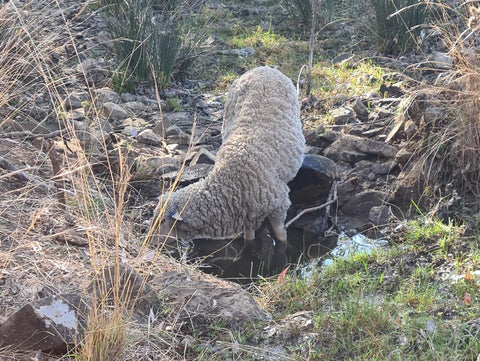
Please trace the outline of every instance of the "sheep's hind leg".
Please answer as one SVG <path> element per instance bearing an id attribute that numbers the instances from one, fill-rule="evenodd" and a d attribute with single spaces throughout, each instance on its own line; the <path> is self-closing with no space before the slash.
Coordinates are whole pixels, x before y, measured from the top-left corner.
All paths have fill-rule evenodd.
<path id="1" fill-rule="evenodd" d="M 244 231 L 244 244 L 242 248 L 239 253 L 239 257 L 241 257 L 252 253 L 254 249 L 255 231 L 251 229 L 249 229 Z"/>

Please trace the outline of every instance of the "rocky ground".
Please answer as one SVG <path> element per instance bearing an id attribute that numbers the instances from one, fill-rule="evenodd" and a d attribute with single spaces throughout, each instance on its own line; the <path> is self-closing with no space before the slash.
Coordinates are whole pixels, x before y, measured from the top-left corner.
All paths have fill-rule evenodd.
<path id="1" fill-rule="evenodd" d="M 19 320 L 38 320 L 38 328 L 50 330 L 41 316 L 45 306 L 68 300 L 74 318 L 86 321 L 78 302 L 62 295 L 74 293 L 88 299 L 95 293 L 94 274 L 106 276 L 101 269 L 113 259 L 127 277 L 120 282 L 123 289 L 134 279 L 132 297 L 143 297 L 135 308 L 130 333 L 135 340 L 126 352 L 133 360 L 189 359 L 181 350 L 187 350 L 191 341 L 188 329 L 202 334 L 205 325 L 219 320 L 224 328 L 241 329 L 248 320 L 266 320 L 270 317 L 243 287 L 200 272 L 193 264 L 214 275 L 239 279 L 244 283 L 257 279 L 257 274 L 271 275 L 284 270 L 269 266 L 275 263 L 266 251 L 238 259 L 241 240 L 197 240 L 192 245 L 166 244 L 160 239 L 144 246 L 157 196 L 178 181 L 179 186 L 187 185 L 205 176 L 214 165 L 216 152 L 221 144 L 221 125 L 225 88 L 212 86 L 217 79 L 199 77 L 209 71 L 199 72 L 158 92 L 152 85 L 144 84 L 131 93 L 117 94 L 110 81 L 114 68 L 109 56 L 112 45 L 99 9 L 89 3 L 40 1 L 29 3 L 19 1 L 3 4 L 3 10 L 32 25 L 29 36 L 42 45 L 30 62 L 28 76 L 21 75 L 16 84 L 20 90 L 7 103 L 0 103 L 1 128 L 0 149 L 1 264 L 0 283 L 0 335 L 15 345 L 33 330 L 18 328 Z M 304 209 L 330 204 L 301 216 L 289 228 L 289 261 L 294 264 L 321 257 L 335 246 L 338 234 L 344 230 L 350 236 L 360 232 L 371 238 L 388 237 L 394 221 L 408 214 L 411 199 L 420 200 L 423 194 L 411 176 L 409 165 L 416 151 L 410 140 L 418 138 L 425 119 L 439 117 L 439 108 L 422 101 L 410 100 L 406 79 L 423 76 L 427 79 L 439 68 L 452 66 L 447 55 L 440 64 L 432 59 L 433 70 L 390 73 L 372 93 L 355 96 L 336 96 L 328 106 L 330 122 L 318 123 L 318 113 L 328 104 L 319 97 L 312 96 L 302 99 L 302 115 L 308 147 L 303 167 L 291 184 L 293 206 L 289 213 L 289 220 Z M 283 329 L 292 330 L 292 322 L 306 333 L 313 318 L 307 313 L 290 315 L 278 324 L 268 326 L 265 331 L 272 341 L 268 347 L 257 351 L 263 359 L 291 359 L 281 342 Z M 281 7 L 252 3 L 242 5 L 211 1 L 204 5 L 212 11 L 226 11 L 249 22 L 261 22 L 279 14 L 287 15 Z M 71 328 L 67 333 L 42 345 L 29 345 L 26 353 L 6 352 L 0 360 L 53 360 L 59 357 L 40 354 L 38 350 L 64 352 L 66 344 L 76 343 Z M 211 34 L 207 43 L 210 55 L 200 61 L 211 66 L 216 57 L 253 57 L 254 49 L 229 47 Z M 339 50 L 327 49 L 338 66 L 355 66 L 357 48 L 350 43 Z M 405 63 L 413 63 L 418 55 L 414 51 L 407 58 L 384 60 L 398 70 Z M 348 29 L 333 26 L 325 31 L 324 38 L 341 38 Z M 441 205 L 444 217 L 449 218 L 457 200 L 452 196 Z M 270 248 L 272 241 L 266 226 L 259 236 L 261 247 Z M 432 35 L 430 52 L 437 57 L 444 50 Z M 170 109 L 168 99 L 178 99 L 178 109 Z M 157 340 L 144 336 L 153 330 L 161 335 Z M 40 17 L 40 28 L 33 28 L 34 20 Z M 361 43 L 362 35 L 358 33 L 353 43 Z"/>

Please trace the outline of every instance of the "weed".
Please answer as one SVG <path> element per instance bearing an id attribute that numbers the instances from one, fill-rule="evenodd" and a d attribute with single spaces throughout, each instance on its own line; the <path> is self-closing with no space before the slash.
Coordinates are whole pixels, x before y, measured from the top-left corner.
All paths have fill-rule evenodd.
<path id="1" fill-rule="evenodd" d="M 181 104 L 178 98 L 174 97 L 168 97 L 165 102 L 165 106 L 164 110 L 168 112 L 181 110 Z"/>
<path id="2" fill-rule="evenodd" d="M 426 21 L 428 12 L 427 6 L 424 2 L 420 2 L 416 0 L 370 0 L 375 10 L 377 28 L 375 34 L 379 41 L 379 48 L 383 51 L 390 54 L 396 54 L 403 51 L 411 44 L 416 44 L 416 39 Z"/>

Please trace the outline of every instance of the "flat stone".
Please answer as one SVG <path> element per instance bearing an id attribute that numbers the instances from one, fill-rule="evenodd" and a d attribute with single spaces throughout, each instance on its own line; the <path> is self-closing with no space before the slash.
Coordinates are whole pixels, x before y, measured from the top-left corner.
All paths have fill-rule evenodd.
<path id="1" fill-rule="evenodd" d="M 140 133 L 138 134 L 137 139 L 139 143 L 156 146 L 161 146 L 163 142 L 163 138 L 154 133 L 151 129 L 145 129 Z"/>
<path id="2" fill-rule="evenodd" d="M 100 106 L 107 102 L 117 103 L 121 100 L 119 96 L 115 91 L 108 87 L 102 87 L 104 88 L 95 89 L 95 103 Z"/>
<path id="3" fill-rule="evenodd" d="M 180 122 L 186 121 L 190 121 L 191 118 L 188 112 L 173 112 L 169 113 L 164 113 L 163 115 L 164 119 L 170 123 L 168 124 L 174 124 Z"/>
<path id="4" fill-rule="evenodd" d="M 65 110 L 70 110 L 83 107 L 82 106 L 82 101 L 88 99 L 88 95 L 86 93 L 82 94 L 78 92 L 74 92 L 70 94 L 62 101 L 62 105 Z"/>
<path id="5" fill-rule="evenodd" d="M 175 171 L 164 174 L 162 176 L 163 179 L 169 181 L 174 181 L 179 176 L 179 184 L 183 186 L 194 183 L 201 179 L 205 178 L 210 172 L 213 168 L 213 165 L 209 164 L 197 164 L 195 165 L 184 168 L 182 172 L 178 171 Z"/>
<path id="6" fill-rule="evenodd" d="M 337 125 L 342 125 L 350 123 L 355 121 L 355 114 L 353 110 L 351 108 L 347 107 L 339 107 L 341 108 L 336 108 L 332 110 L 331 114 L 333 118 L 334 123 Z"/>
<path id="7" fill-rule="evenodd" d="M 170 305 L 170 309 L 180 321 L 185 321 L 194 326 L 199 326 L 207 324 L 218 323 L 227 328 L 240 329 L 246 322 L 266 319 L 267 315 L 259 306 L 251 295 L 238 284 L 231 282 L 187 268 L 180 271 L 171 271 L 159 274 L 151 281 L 152 287 L 161 294 L 163 300 Z"/>
<path id="8" fill-rule="evenodd" d="M 62 354 L 67 352 L 68 348 L 75 346 L 75 340 L 82 340 L 82 335 L 86 325 L 86 319 L 89 314 L 89 308 L 79 295 L 73 294 L 65 294 L 54 297 L 48 297 L 32 302 L 10 316 L 4 323 L 0 325 L 0 347 L 7 346 L 11 346 L 18 350 L 40 350 L 43 352 L 52 352 L 56 354 Z"/>
<path id="9" fill-rule="evenodd" d="M 103 104 L 103 106 L 102 111 L 104 116 L 109 120 L 115 121 L 119 122 L 125 120 L 128 116 L 128 114 L 126 110 L 121 106 L 112 102 L 107 102 Z"/>
<path id="10" fill-rule="evenodd" d="M 324 152 L 325 156 L 335 161 L 341 160 L 346 161 L 351 158 L 351 152 L 361 153 L 378 158 L 394 159 L 398 151 L 396 147 L 390 145 L 383 142 L 357 136 L 343 134 L 336 139 Z"/>

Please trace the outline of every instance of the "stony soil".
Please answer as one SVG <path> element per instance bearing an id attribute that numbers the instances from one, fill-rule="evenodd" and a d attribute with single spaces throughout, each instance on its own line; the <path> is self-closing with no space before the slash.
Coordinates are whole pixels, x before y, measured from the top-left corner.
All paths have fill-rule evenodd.
<path id="1" fill-rule="evenodd" d="M 79 1 L 39 1 L 29 4 L 17 3 L 27 20 L 33 13 L 41 17 L 42 30 L 34 33 L 35 41 L 42 41 L 41 57 L 49 66 L 56 84 L 45 84 L 44 69 L 33 66 L 31 75 L 19 83 L 24 89 L 12 103 L 0 106 L 1 123 L 0 156 L 4 161 L 0 178 L 0 263 L 0 323 L 22 306 L 36 299 L 74 291 L 88 294 L 93 276 L 108 258 L 120 254 L 121 262 L 135 268 L 156 292 L 161 292 L 170 309 L 167 316 L 150 318 L 151 308 L 138 307 L 130 332 L 139 340 L 126 351 L 130 359 L 182 359 L 181 349 L 189 343 L 189 326 L 201 332 L 202 326 L 220 318 L 229 328 L 240 327 L 250 318 L 266 320 L 267 315 L 241 287 L 208 275 L 156 252 L 154 247 L 142 247 L 158 194 L 173 183 L 184 163 L 180 185 L 188 184 L 208 174 L 221 142 L 221 122 L 225 92 L 211 86 L 217 79 L 199 77 L 207 72 L 203 69 L 159 92 L 160 105 L 154 87 L 144 84 L 133 93 L 118 94 L 112 88 L 110 77 L 114 69 L 110 57 L 111 43 L 102 18 L 94 7 Z M 331 111 L 333 122 L 320 125 L 315 114 L 323 107 L 322 99 L 311 97 L 302 100 L 308 154 L 325 156 L 336 164 L 320 168 L 316 174 L 326 175 L 326 179 L 316 179 L 314 185 L 325 188 L 310 202 L 305 200 L 313 189 L 301 182 L 312 175 L 304 174 L 297 179 L 297 201 L 290 217 L 303 209 L 325 203 L 334 183 L 337 202 L 326 215 L 325 210 L 299 218 L 288 235 L 294 241 L 313 234 L 309 246 L 332 248 L 339 231 L 364 232 L 372 237 L 384 237 L 391 222 L 407 212 L 412 197 L 418 199 L 421 193 L 405 172 L 414 150 L 407 141 L 418 134 L 420 125 L 399 120 L 397 110 L 406 96 L 405 82 L 394 84 L 408 77 L 430 76 L 413 70 L 409 73 L 394 73 L 378 92 L 357 97 L 335 99 Z M 90 196 L 112 209 L 114 205 L 112 189 L 117 185 L 109 172 L 120 173 L 124 158 L 130 174 L 125 203 L 125 226 L 120 237 L 109 225 L 107 217 L 93 219 L 75 208 L 85 186 L 93 186 Z M 230 264 L 238 244 L 221 241 L 215 244 L 196 242 L 192 250 L 165 244 L 166 253 L 192 261 L 203 260 L 207 270 L 225 276 L 256 277 Z M 287 13 L 280 7 L 262 5 L 252 2 L 244 5 L 228 2 L 226 9 L 234 16 L 243 16 L 246 22 L 264 22 L 274 16 L 285 19 Z M 360 35 L 338 48 L 327 48 L 335 62 L 354 64 L 358 57 L 343 56 L 358 51 L 364 35 Z M 206 66 L 213 64 L 215 57 L 246 56 L 245 49 L 231 49 L 211 35 L 207 43 L 213 55 L 202 60 Z M 140 335 L 149 321 L 150 328 L 180 337 L 156 343 Z M 280 342 L 273 342 L 262 356 L 268 359 L 290 359 Z M 296 323 L 300 330 L 308 331 L 309 315 L 298 314 L 287 317 L 285 324 Z M 418 56 L 413 51 L 407 58 L 383 60 L 383 65 L 398 69 L 405 63 L 415 62 Z M 319 46 L 324 46 L 327 38 L 340 38 L 349 29 L 339 26 L 326 29 Z M 0 355 L 1 360 L 30 360 L 36 353 Z M 59 204 L 57 194 L 58 178 L 67 190 L 65 207 Z M 166 98 L 179 98 L 181 111 L 166 111 Z M 409 107 L 412 119 L 421 119 L 426 110 Z M 225 10 L 223 2 L 208 1 L 206 7 Z M 82 179 L 80 170 L 88 163 L 92 172 Z M 289 31 L 289 22 L 279 21 L 279 31 Z M 92 254 L 94 239 L 104 243 Z M 300 253 L 291 252 L 290 259 L 295 264 Z M 60 164 L 60 177 L 54 178 L 56 163 Z M 428 108 L 427 114 L 434 116 L 435 109 Z M 87 159 L 80 159 L 86 148 Z M 44 361 L 58 358 L 42 356 Z M 50 147 L 55 155 L 48 157 Z M 311 258 L 320 256 L 312 251 Z"/>

